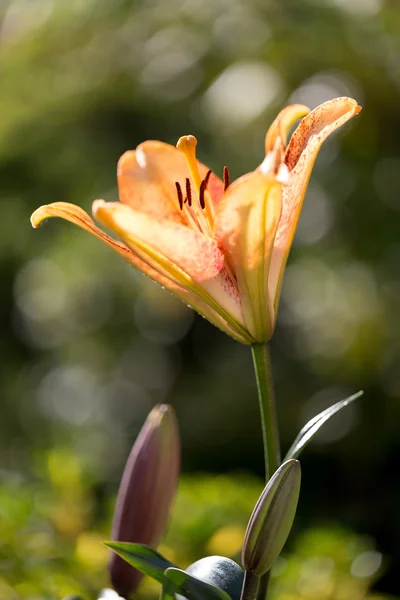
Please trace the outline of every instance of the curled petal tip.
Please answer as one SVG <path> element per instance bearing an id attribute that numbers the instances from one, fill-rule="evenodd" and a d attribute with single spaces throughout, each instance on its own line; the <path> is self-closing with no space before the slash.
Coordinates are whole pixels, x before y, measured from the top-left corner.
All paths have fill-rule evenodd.
<path id="1" fill-rule="evenodd" d="M 97 199 L 93 201 L 92 206 L 92 213 L 95 218 L 96 216 L 96 215 L 99 209 L 100 209 L 106 204 L 105 200 L 101 199 Z"/>
<path id="2" fill-rule="evenodd" d="M 45 204 L 34 211 L 30 218 L 30 221 L 33 228 L 38 228 L 45 219 L 49 216 L 47 213 Z"/>
<path id="3" fill-rule="evenodd" d="M 362 109 L 362 106 L 359 105 L 355 99 L 348 97 L 340 97 L 336 99 L 331 101 L 332 103 L 337 102 L 337 104 L 340 104 L 344 106 L 347 104 L 349 107 L 349 112 L 352 112 L 352 116 L 356 116 Z"/>
<path id="4" fill-rule="evenodd" d="M 286 107 L 281 111 L 269 129 L 265 139 L 265 146 L 266 154 L 273 151 L 278 137 L 284 145 L 286 145 L 286 141 L 289 131 L 297 120 L 306 116 L 311 111 L 307 106 L 300 104 L 294 104 Z"/>

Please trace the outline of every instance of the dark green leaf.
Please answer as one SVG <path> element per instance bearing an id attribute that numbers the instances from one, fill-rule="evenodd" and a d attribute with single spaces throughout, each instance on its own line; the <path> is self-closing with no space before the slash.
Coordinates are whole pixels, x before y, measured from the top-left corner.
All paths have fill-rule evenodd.
<path id="1" fill-rule="evenodd" d="M 104 543 L 132 566 L 143 573 L 162 583 L 165 581 L 164 571 L 170 567 L 175 567 L 175 565 L 169 561 L 159 553 L 151 548 L 145 545 L 133 543 L 108 541 Z"/>
<path id="2" fill-rule="evenodd" d="M 288 452 L 284 460 L 290 460 L 288 459 L 298 458 L 305 447 L 318 431 L 328 420 L 338 412 L 363 395 L 364 391 L 360 391 L 355 394 L 345 399 L 338 402 L 325 410 L 310 420 L 301 430 Z"/>

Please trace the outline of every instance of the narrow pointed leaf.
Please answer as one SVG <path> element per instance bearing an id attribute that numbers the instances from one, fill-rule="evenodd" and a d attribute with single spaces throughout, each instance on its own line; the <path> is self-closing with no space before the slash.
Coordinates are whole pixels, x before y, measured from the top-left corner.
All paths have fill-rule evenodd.
<path id="1" fill-rule="evenodd" d="M 299 433 L 288 452 L 285 458 L 287 460 L 299 457 L 305 447 L 315 435 L 322 426 L 333 416 L 341 410 L 363 395 L 364 391 L 359 391 L 359 392 L 340 401 L 325 410 L 310 420 L 302 429 Z"/>
<path id="2" fill-rule="evenodd" d="M 210 584 L 205 583 L 196 578 L 193 577 L 183 570 L 175 567 L 167 568 L 164 574 L 175 586 L 175 592 L 183 595 L 188 600 L 231 600 L 230 596 L 224 591 Z"/>
<path id="3" fill-rule="evenodd" d="M 164 571 L 170 567 L 175 567 L 175 565 L 169 561 L 159 553 L 146 545 L 126 542 L 117 542 L 109 541 L 104 543 L 107 546 L 132 566 L 141 572 L 162 583 L 165 581 Z"/>

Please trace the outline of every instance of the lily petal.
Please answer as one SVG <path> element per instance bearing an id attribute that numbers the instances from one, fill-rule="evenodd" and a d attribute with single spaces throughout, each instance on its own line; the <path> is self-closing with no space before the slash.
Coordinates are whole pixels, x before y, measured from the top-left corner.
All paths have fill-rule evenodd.
<path id="1" fill-rule="evenodd" d="M 95 236 L 104 242 L 125 259 L 125 260 L 136 268 L 145 272 L 147 271 L 147 265 L 134 254 L 128 247 L 112 238 L 95 225 L 92 219 L 84 210 L 77 206 L 66 202 L 56 202 L 51 204 L 40 206 L 31 216 L 31 223 L 34 228 L 39 227 L 43 221 L 49 218 L 56 217 L 62 218 L 77 225 Z"/>
<path id="2" fill-rule="evenodd" d="M 287 136 L 291 128 L 297 120 L 306 116 L 311 111 L 307 106 L 299 104 L 286 106 L 283 110 L 282 109 L 268 130 L 265 140 L 265 148 L 266 154 L 273 151 L 275 146 L 276 140 L 279 136 L 284 146 L 286 145 Z"/>
<path id="3" fill-rule="evenodd" d="M 272 333 L 268 302 L 268 271 L 275 235 L 281 212 L 281 185 L 274 177 L 265 175 L 258 170 L 234 182 L 226 191 L 224 199 L 219 206 L 216 217 L 215 230 L 216 238 L 224 249 L 229 263 L 235 272 L 242 302 L 242 312 L 246 327 L 255 339 L 260 342 L 268 340 Z"/>
<path id="4" fill-rule="evenodd" d="M 249 335 L 243 334 L 235 329 L 203 300 L 194 293 L 180 286 L 174 281 L 158 272 L 134 254 L 130 248 L 112 238 L 97 227 L 89 215 L 81 208 L 72 204 L 61 202 L 57 202 L 47 205 L 41 206 L 31 215 L 31 222 L 34 228 L 39 227 L 44 220 L 54 217 L 62 218 L 79 226 L 104 242 L 109 246 L 130 264 L 156 282 L 178 296 L 181 300 L 199 313 L 220 329 L 238 341 L 247 344 L 253 341 Z"/>
<path id="5" fill-rule="evenodd" d="M 120 159 L 118 163 L 118 184 L 121 203 L 131 206 L 135 210 L 161 220 L 168 220 L 182 223 L 186 222 L 184 214 L 180 209 L 176 189 L 175 182 L 179 182 L 184 190 L 186 179 L 189 175 L 189 170 L 184 155 L 174 146 L 158 141 L 148 141 L 139 145 L 136 151 L 128 151 Z M 208 185 L 208 191 L 216 205 L 223 194 L 224 186 L 221 180 L 212 173 Z M 205 177 L 208 170 L 206 166 L 198 162 L 201 178 Z"/>
<path id="6" fill-rule="evenodd" d="M 140 257 L 148 264 L 155 264 L 157 270 L 166 271 L 168 275 L 181 284 L 186 284 L 188 277 L 198 282 L 212 279 L 222 270 L 224 263 L 224 257 L 216 242 L 203 234 L 181 224 L 169 221 L 160 221 L 120 203 L 98 200 L 93 203 L 92 212 L 96 219 L 113 231 Z"/>
<path id="7" fill-rule="evenodd" d="M 331 133 L 361 111 L 355 100 L 346 97 L 342 97 L 324 103 L 311 112 L 302 120 L 290 139 L 285 156 L 285 162 L 289 171 L 289 184 L 282 187 L 282 214 L 277 231 L 274 246 L 270 269 L 269 280 L 270 297 L 274 300 L 274 312 L 276 316 L 284 270 L 295 232 L 311 171 L 319 151 L 323 143 Z"/>
<path id="8" fill-rule="evenodd" d="M 169 221 L 160 222 L 125 205 L 118 203 L 109 203 L 99 200 L 94 202 L 92 210 L 96 219 L 116 233 L 125 244 L 147 264 L 178 285 L 192 291 L 206 302 L 233 328 L 249 339 L 252 338 L 243 327 L 240 299 L 234 284 L 230 281 L 224 268 L 224 256 L 216 241 L 181 224 Z"/>

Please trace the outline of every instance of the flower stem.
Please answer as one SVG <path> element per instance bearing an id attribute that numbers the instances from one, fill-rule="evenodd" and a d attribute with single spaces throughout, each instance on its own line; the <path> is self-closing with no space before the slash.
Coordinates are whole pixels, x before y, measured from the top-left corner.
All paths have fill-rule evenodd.
<path id="1" fill-rule="evenodd" d="M 269 571 L 260 578 L 260 583 L 258 588 L 256 600 L 264 600 L 268 597 L 267 596 L 268 587 L 270 579 L 270 571 Z"/>
<path id="2" fill-rule="evenodd" d="M 241 600 L 255 600 L 257 596 L 257 592 L 259 588 L 260 582 L 260 576 L 256 575 L 250 571 L 246 571 L 245 574 L 241 596 Z"/>
<path id="3" fill-rule="evenodd" d="M 268 344 L 255 344 L 251 346 L 254 366 L 257 384 L 264 448 L 265 474 L 266 483 L 279 466 L 281 461 L 279 437 L 274 392 L 273 387 L 271 363 L 269 348 Z"/>
<path id="4" fill-rule="evenodd" d="M 257 384 L 262 430 L 263 440 L 265 469 L 265 478 L 267 482 L 280 465 L 281 461 L 281 457 L 278 426 L 272 376 L 271 361 L 269 347 L 267 344 L 256 344 L 251 346 L 255 373 Z M 270 571 L 261 578 L 258 587 L 257 600 L 266 600 L 268 587 L 270 576 Z"/>

